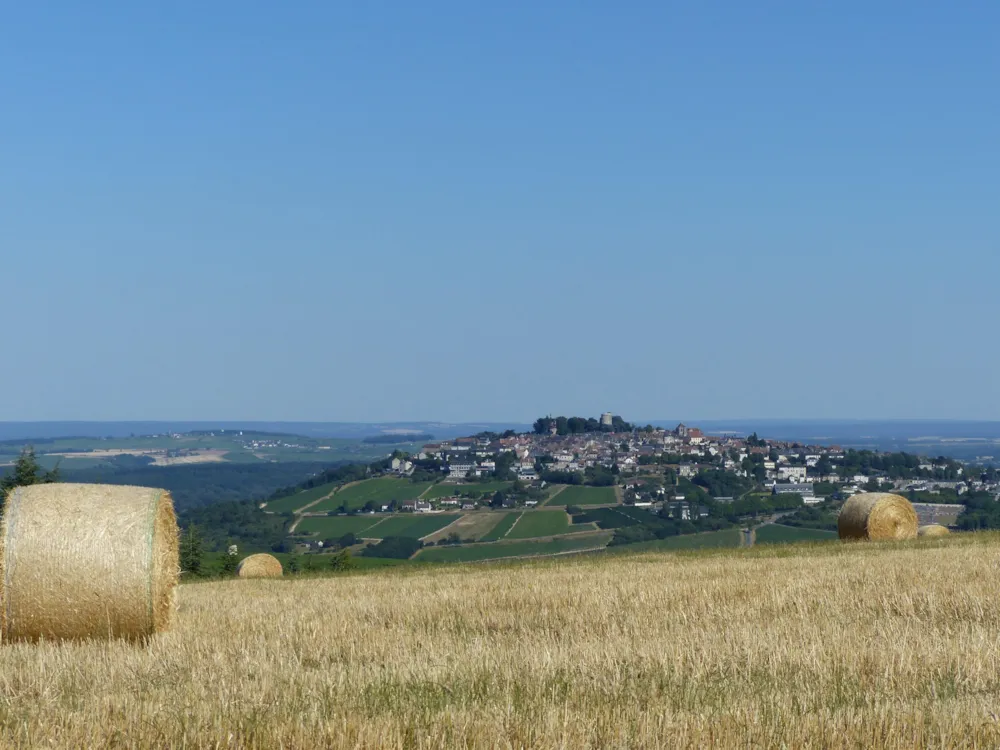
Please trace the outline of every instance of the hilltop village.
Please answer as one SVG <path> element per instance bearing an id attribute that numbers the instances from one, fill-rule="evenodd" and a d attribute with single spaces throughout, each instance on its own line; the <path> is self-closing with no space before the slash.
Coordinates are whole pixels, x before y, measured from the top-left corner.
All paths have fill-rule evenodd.
<path id="1" fill-rule="evenodd" d="M 434 561 L 480 560 L 567 553 L 636 544 L 731 546 L 836 538 L 839 509 L 847 498 L 859 492 L 886 491 L 902 494 L 913 504 L 921 523 L 936 523 L 960 529 L 1000 528 L 999 478 L 996 470 L 945 458 L 860 450 L 834 445 L 813 445 L 728 434 L 709 434 L 695 426 L 679 424 L 669 429 L 633 425 L 608 412 L 599 418 L 543 417 L 528 432 L 489 432 L 423 444 L 419 449 L 397 450 L 372 462 L 340 464 L 321 471 L 300 484 L 275 493 L 248 517 L 216 505 L 186 514 L 188 519 L 209 531 L 214 548 L 235 544 L 279 552 L 325 554 L 337 549 L 365 557 Z"/>
<path id="2" fill-rule="evenodd" d="M 489 433 L 427 444 L 414 459 L 394 457 L 389 471 L 402 475 L 411 474 L 418 465 L 436 461 L 451 480 L 460 485 L 490 479 L 514 480 L 527 488 L 554 484 L 614 486 L 622 504 L 658 509 L 675 503 L 678 517 L 688 518 L 708 511 L 690 506 L 692 487 L 700 499 L 707 497 L 718 503 L 732 503 L 751 491 L 800 497 L 805 505 L 817 504 L 830 497 L 843 498 L 861 491 L 896 491 L 932 501 L 954 500 L 970 491 L 998 493 L 995 473 L 969 475 L 963 463 L 943 457 L 930 459 L 908 454 L 888 454 L 762 439 L 755 436 L 707 435 L 700 428 L 679 424 L 673 429 L 635 427 L 608 413 L 598 420 L 578 418 L 544 418 L 537 421 L 531 434 Z M 456 497 L 443 497 L 434 504 L 413 502 L 403 510 L 429 511 L 455 504 Z"/>
<path id="3" fill-rule="evenodd" d="M 949 458 L 923 459 L 907 454 L 879 454 L 867 451 L 845 451 L 838 446 L 806 445 L 751 437 L 709 436 L 697 428 L 680 424 L 671 430 L 648 427 L 625 431 L 570 431 L 562 425 L 573 420 L 553 421 L 530 434 L 497 435 L 489 433 L 426 445 L 416 458 L 441 460 L 451 479 L 462 480 L 498 476 L 498 467 L 525 483 L 536 482 L 548 473 L 579 474 L 583 484 L 589 471 L 602 470 L 620 478 L 617 483 L 629 484 L 626 477 L 659 474 L 673 480 L 696 477 L 702 470 L 720 470 L 751 480 L 777 493 L 798 493 L 809 499 L 815 496 L 816 485 L 835 485 L 846 494 L 862 491 L 907 490 L 935 493 L 948 489 L 960 495 L 970 489 L 997 489 L 996 483 L 966 478 L 964 465 Z M 392 468 L 402 475 L 412 471 L 413 462 L 396 460 Z M 891 461 L 883 468 L 879 455 L 904 456 L 909 460 Z M 611 415 L 605 415 L 600 424 L 611 426 Z M 633 497 L 641 493 L 641 485 L 632 485 Z"/>

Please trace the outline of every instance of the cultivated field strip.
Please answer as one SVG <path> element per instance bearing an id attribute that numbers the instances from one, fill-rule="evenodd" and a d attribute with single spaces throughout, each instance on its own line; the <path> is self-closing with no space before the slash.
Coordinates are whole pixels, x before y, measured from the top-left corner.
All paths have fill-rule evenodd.
<path id="1" fill-rule="evenodd" d="M 899 544 L 802 545 L 709 553 L 594 556 L 551 561 L 396 570 L 323 579 L 224 582 L 181 586 L 179 627 L 143 648 L 117 643 L 10 645 L 0 649 L 0 747 L 451 748 L 996 748 L 1000 737 L 1000 536 L 957 536 Z"/>

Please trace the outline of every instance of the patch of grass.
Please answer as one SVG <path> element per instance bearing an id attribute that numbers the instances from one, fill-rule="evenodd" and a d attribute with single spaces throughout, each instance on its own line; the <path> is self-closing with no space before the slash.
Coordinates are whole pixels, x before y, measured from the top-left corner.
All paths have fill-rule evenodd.
<path id="1" fill-rule="evenodd" d="M 448 484 L 440 483 L 430 488 L 422 499 L 429 500 L 452 496 L 466 496 L 470 494 L 481 495 L 485 493 L 491 495 L 500 490 L 505 490 L 511 486 L 513 482 L 499 481 L 489 481 L 491 482 L 456 484 Z"/>
<path id="2" fill-rule="evenodd" d="M 418 553 L 414 559 L 418 561 L 432 562 L 467 562 L 518 557 L 551 555 L 604 547 L 610 539 L 610 535 L 606 533 L 564 537 L 546 541 L 531 541 L 503 542 L 492 544 L 461 545 L 444 547 L 426 548 Z"/>
<path id="3" fill-rule="evenodd" d="M 656 514 L 652 513 L 647 509 L 628 506 L 619 506 L 613 509 L 618 513 L 633 519 L 641 523 L 647 523 L 657 518 Z"/>
<path id="4" fill-rule="evenodd" d="M 296 528 L 296 534 L 311 534 L 321 539 L 338 538 L 348 533 L 354 533 L 364 537 L 363 532 L 380 522 L 385 516 L 360 515 L 356 516 L 304 516 Z"/>
<path id="5" fill-rule="evenodd" d="M 408 560 L 388 558 L 382 558 L 357 555 L 353 555 L 352 559 L 354 563 L 354 567 L 359 570 L 378 568 L 396 567 L 409 564 Z M 327 566 L 330 563 L 326 562 Z"/>
<path id="6" fill-rule="evenodd" d="M 317 511 L 330 511 L 335 510 L 345 503 L 348 509 L 361 509 L 369 500 L 378 506 L 394 501 L 401 502 L 412 501 L 431 486 L 431 483 L 415 483 L 408 480 L 389 477 L 380 477 L 361 481 L 347 486 L 313 508 Z"/>
<path id="7" fill-rule="evenodd" d="M 461 514 L 395 514 L 367 530 L 367 536 L 374 538 L 384 538 L 390 536 L 421 538 L 429 535 L 449 525 L 461 517 Z"/>
<path id="8" fill-rule="evenodd" d="M 525 539 L 562 534 L 570 530 L 570 518 L 564 510 L 541 510 L 525 512 L 507 535 L 506 539 Z"/>
<path id="9" fill-rule="evenodd" d="M 814 541 L 835 540 L 839 538 L 836 532 L 805 528 L 791 527 L 775 524 L 770 524 L 755 529 L 755 544 L 784 543 L 803 541 Z"/>
<path id="10" fill-rule="evenodd" d="M 626 545 L 614 548 L 615 550 L 642 551 L 690 550 L 740 546 L 742 533 L 739 529 L 726 529 L 718 531 L 669 537 L 659 540 Z"/>
<path id="11" fill-rule="evenodd" d="M 45 469 L 50 470 L 58 467 L 63 471 L 71 471 L 98 468 L 99 467 L 111 467 L 108 461 L 104 460 L 88 458 L 44 456 L 38 456 L 37 459 L 40 466 Z"/>
<path id="12" fill-rule="evenodd" d="M 571 506 L 602 505 L 618 504 L 617 497 L 613 487 L 569 486 L 552 499 L 552 504 Z"/>
<path id="13" fill-rule="evenodd" d="M 581 515 L 574 517 L 574 521 L 578 524 L 594 522 L 602 529 L 613 529 L 639 525 L 640 521 L 632 516 L 623 512 L 621 507 L 613 508 L 593 508 Z"/>
<path id="14" fill-rule="evenodd" d="M 305 490 L 289 496 L 268 502 L 265 508 L 267 512 L 281 513 L 292 512 L 304 507 L 310 503 L 327 495 L 336 489 L 338 483 L 328 483 L 311 489 Z"/>
<path id="15" fill-rule="evenodd" d="M 437 541 L 446 537 L 452 533 L 457 533 L 461 539 L 468 541 L 479 541 L 484 534 L 489 533 L 504 515 L 490 511 L 477 511 L 463 514 L 461 518 L 446 529 L 432 535 L 427 541 Z"/>
<path id="16" fill-rule="evenodd" d="M 491 531 L 481 537 L 481 541 L 486 542 L 495 541 L 503 538 L 514 525 L 521 514 L 520 512 L 512 512 L 502 516 Z"/>

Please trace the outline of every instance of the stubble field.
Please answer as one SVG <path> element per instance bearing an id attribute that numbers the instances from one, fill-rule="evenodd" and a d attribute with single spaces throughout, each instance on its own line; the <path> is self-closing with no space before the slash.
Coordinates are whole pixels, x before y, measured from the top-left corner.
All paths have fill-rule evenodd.
<path id="1" fill-rule="evenodd" d="M 606 555 L 505 565 L 439 566 L 290 581 L 232 581 L 181 586 L 177 628 L 143 648 L 116 643 L 5 645 L 0 650 L 0 747 L 492 748 L 779 747 L 1000 747 L 1000 536 L 966 535 L 897 545 L 829 544 L 683 554 Z"/>

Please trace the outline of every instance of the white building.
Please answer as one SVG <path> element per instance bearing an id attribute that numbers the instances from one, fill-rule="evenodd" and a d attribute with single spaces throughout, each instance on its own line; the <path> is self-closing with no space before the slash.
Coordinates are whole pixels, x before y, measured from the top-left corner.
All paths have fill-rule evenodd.
<path id="1" fill-rule="evenodd" d="M 397 458 L 393 458 L 391 462 L 391 471 L 396 473 L 405 474 L 411 472 L 413 465 L 410 461 Z"/>
<path id="2" fill-rule="evenodd" d="M 780 481 L 788 481 L 794 483 L 800 483 L 805 482 L 807 475 L 807 467 L 800 466 L 781 465 L 777 470 L 777 476 Z"/>
<path id="3" fill-rule="evenodd" d="M 458 463 L 457 462 L 449 464 L 449 477 L 456 479 L 463 479 L 474 469 L 474 465 L 471 463 Z"/>

